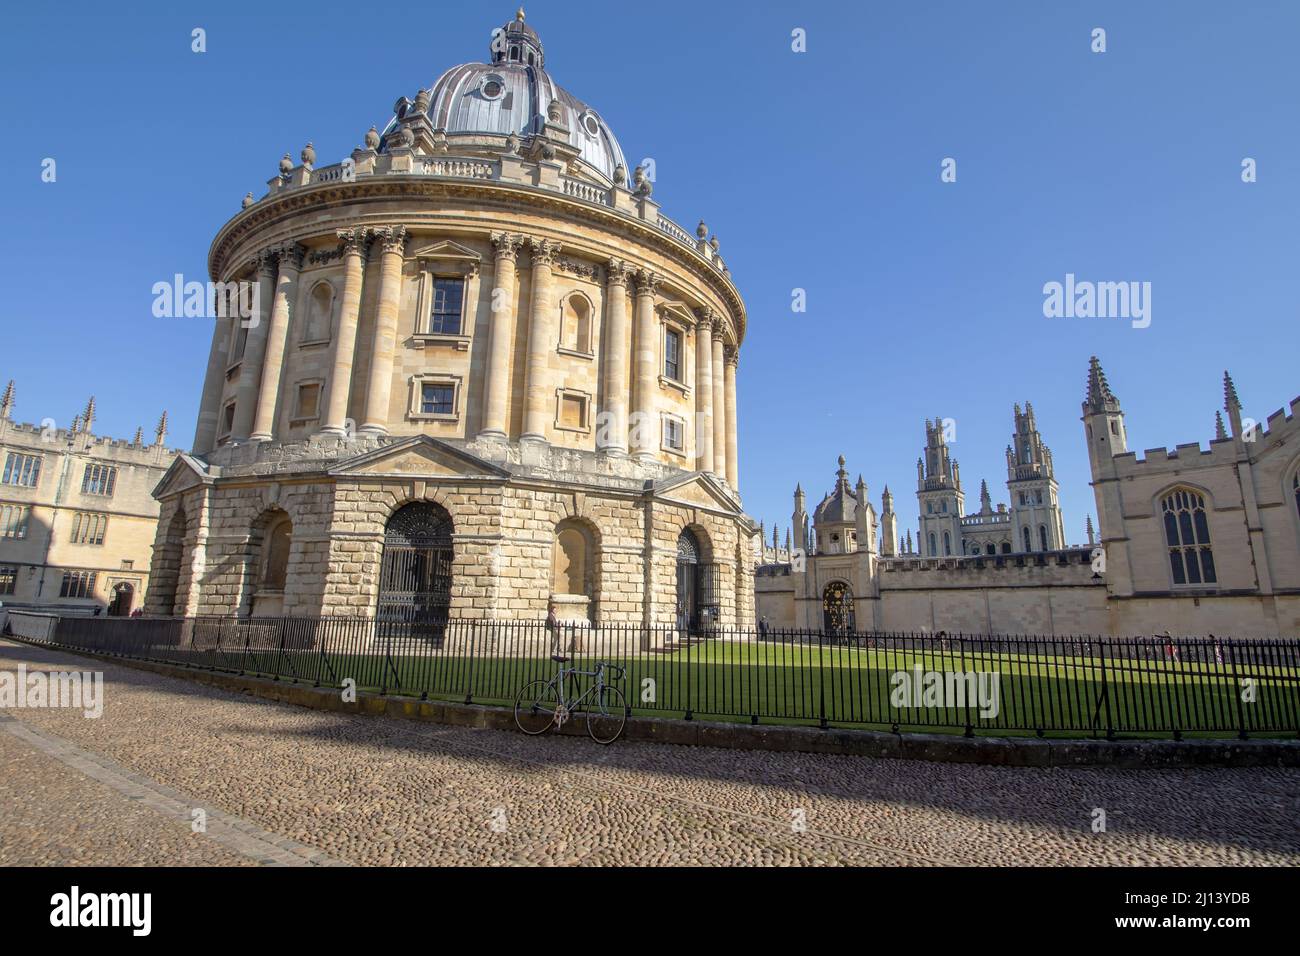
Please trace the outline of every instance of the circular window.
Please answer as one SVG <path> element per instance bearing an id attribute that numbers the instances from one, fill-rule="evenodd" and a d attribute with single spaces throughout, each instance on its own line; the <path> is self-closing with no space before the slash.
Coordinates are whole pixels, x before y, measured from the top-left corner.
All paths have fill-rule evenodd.
<path id="1" fill-rule="evenodd" d="M 593 138 L 598 137 L 600 130 L 599 122 L 594 114 L 588 112 L 581 118 L 581 123 L 587 135 Z"/>
<path id="2" fill-rule="evenodd" d="M 494 75 L 485 78 L 481 86 L 481 92 L 484 97 L 490 100 L 498 99 L 504 94 L 504 85 L 503 80 L 499 77 Z"/>

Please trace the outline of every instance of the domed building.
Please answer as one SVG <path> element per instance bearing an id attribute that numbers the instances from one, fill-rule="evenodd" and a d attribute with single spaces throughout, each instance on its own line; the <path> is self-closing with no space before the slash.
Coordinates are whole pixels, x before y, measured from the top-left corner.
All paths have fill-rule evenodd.
<path id="1" fill-rule="evenodd" d="M 703 221 L 692 234 L 659 212 L 649 174 L 628 167 L 620 143 L 599 112 L 559 86 L 547 71 L 543 44 L 521 12 L 493 34 L 487 61 L 452 67 L 430 87 L 397 101 L 392 118 L 339 165 L 318 166 L 310 143 L 297 164 L 286 154 L 262 198 L 249 197 L 211 243 L 208 269 L 214 283 L 256 283 L 254 317 L 218 319 L 211 343 L 193 451 L 178 458 L 156 491 L 161 509 L 148 611 L 159 614 L 540 618 L 552 601 L 567 620 L 684 626 L 752 623 L 753 527 L 737 492 L 736 368 L 746 324 L 745 306 Z"/>

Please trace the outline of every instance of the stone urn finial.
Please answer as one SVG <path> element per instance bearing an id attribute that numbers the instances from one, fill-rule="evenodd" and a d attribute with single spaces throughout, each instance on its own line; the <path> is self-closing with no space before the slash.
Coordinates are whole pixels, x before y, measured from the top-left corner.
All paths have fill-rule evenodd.
<path id="1" fill-rule="evenodd" d="M 300 153 L 302 163 L 307 166 L 313 166 L 316 160 L 316 155 L 313 144 L 310 140 Z"/>
<path id="2" fill-rule="evenodd" d="M 698 224 L 696 230 L 697 239 L 703 240 L 707 238 L 708 234 L 708 228 L 704 220 L 701 219 Z"/>
<path id="3" fill-rule="evenodd" d="M 647 177 L 643 166 L 637 165 L 633 172 L 634 195 L 644 198 L 648 198 L 652 192 L 652 185 Z"/>
<path id="4" fill-rule="evenodd" d="M 521 144 L 519 136 L 515 132 L 511 132 L 507 138 L 506 147 L 507 153 L 514 155 L 518 153 Z"/>
<path id="5" fill-rule="evenodd" d="M 552 99 L 548 105 L 547 110 L 548 120 L 553 123 L 560 123 L 562 116 L 562 112 L 560 104 L 557 99 Z"/>
<path id="6" fill-rule="evenodd" d="M 252 192 L 250 191 L 243 197 L 242 204 L 242 208 L 246 209 L 253 205 L 255 200 Z"/>
<path id="7" fill-rule="evenodd" d="M 614 185 L 621 186 L 625 184 L 627 176 L 627 172 L 625 167 L 621 162 L 615 166 L 613 175 Z"/>
<path id="8" fill-rule="evenodd" d="M 427 89 L 422 89 L 417 92 L 414 104 L 414 111 L 418 113 L 426 113 L 430 103 L 431 95 L 431 91 Z"/>
<path id="9" fill-rule="evenodd" d="M 710 246 L 715 253 L 717 253 L 719 249 L 719 241 L 716 235 L 715 235 L 710 238 L 709 243 Z"/>
<path id="10" fill-rule="evenodd" d="M 380 144 L 380 137 L 376 128 L 373 124 L 370 129 L 365 135 L 364 141 L 367 149 L 376 150 Z"/>
<path id="11" fill-rule="evenodd" d="M 279 171 L 281 175 L 287 177 L 291 172 L 293 168 L 293 164 L 290 153 L 286 152 L 279 163 Z"/>

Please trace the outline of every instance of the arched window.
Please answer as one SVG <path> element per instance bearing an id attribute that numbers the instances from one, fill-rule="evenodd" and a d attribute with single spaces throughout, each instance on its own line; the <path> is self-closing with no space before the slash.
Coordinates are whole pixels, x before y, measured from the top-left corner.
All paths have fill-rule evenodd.
<path id="1" fill-rule="evenodd" d="M 951 538 L 949 532 L 945 531 L 943 534 L 944 548 L 944 552 L 945 556 L 950 556 L 952 552 L 951 549 Z"/>
<path id="2" fill-rule="evenodd" d="M 932 531 L 929 535 L 929 552 L 931 556 L 937 556 L 936 536 Z"/>
<path id="3" fill-rule="evenodd" d="M 1217 581 L 1210 541 L 1207 516 L 1203 495 L 1187 489 L 1176 489 L 1161 500 L 1167 546 L 1169 551 L 1173 582 L 1177 585 L 1192 584 L 1213 584 Z"/>
<path id="4" fill-rule="evenodd" d="M 1039 532 L 1041 551 L 1048 551 L 1048 539 L 1046 525 L 1040 525 Z"/>
<path id="5" fill-rule="evenodd" d="M 1024 526 L 1022 529 L 1023 551 L 1027 553 L 1032 551 L 1032 539 L 1031 532 L 1028 526 Z"/>
<path id="6" fill-rule="evenodd" d="M 1012 547 L 1010 541 L 1003 541 L 1001 544 L 1001 553 L 1006 554 L 1012 553 Z"/>
<path id="7" fill-rule="evenodd" d="M 261 590 L 283 591 L 286 581 L 287 569 L 292 537 L 292 522 L 288 517 L 284 517 L 275 521 L 267 531 L 263 546 L 263 557 L 261 581 Z"/>
<path id="8" fill-rule="evenodd" d="M 334 295 L 332 285 L 324 281 L 316 284 L 312 289 L 309 302 L 307 321 L 304 326 L 301 341 L 306 342 L 326 341 L 330 336 Z"/>
<path id="9" fill-rule="evenodd" d="M 576 293 L 564 298 L 561 309 L 561 346 L 570 350 L 585 353 L 591 353 L 591 307 L 586 298 Z"/>
<path id="10" fill-rule="evenodd" d="M 986 548 L 986 553 L 989 555 L 996 555 L 996 549 L 995 544 L 989 543 Z"/>

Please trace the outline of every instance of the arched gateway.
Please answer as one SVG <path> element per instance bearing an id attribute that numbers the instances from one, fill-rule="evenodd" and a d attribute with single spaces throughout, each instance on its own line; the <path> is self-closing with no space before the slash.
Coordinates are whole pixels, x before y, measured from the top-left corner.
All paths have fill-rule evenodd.
<path id="1" fill-rule="evenodd" d="M 451 516 L 440 506 L 431 502 L 415 502 L 402 507 L 391 516 L 386 525 L 381 569 L 377 616 L 381 622 L 402 622 L 418 625 L 432 625 L 440 633 L 449 613 L 454 553 Z"/>

